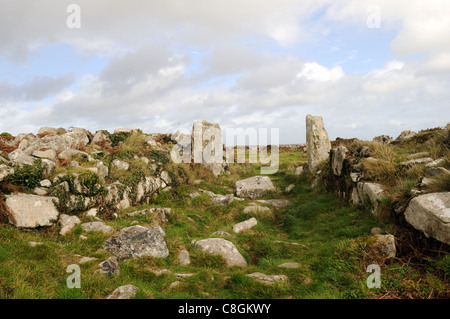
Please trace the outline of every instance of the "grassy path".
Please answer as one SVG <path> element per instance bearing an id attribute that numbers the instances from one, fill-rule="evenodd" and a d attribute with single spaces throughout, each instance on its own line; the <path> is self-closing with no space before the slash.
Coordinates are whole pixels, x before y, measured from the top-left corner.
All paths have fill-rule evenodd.
<path id="1" fill-rule="evenodd" d="M 201 188 L 220 194 L 230 193 L 236 180 L 259 174 L 259 166 L 233 164 L 230 168 L 231 174 L 219 179 L 197 175 L 205 179 L 198 185 L 184 185 L 179 187 L 176 193 L 164 192 L 156 197 L 151 205 L 139 207 L 171 207 L 174 213 L 168 216 L 169 223 L 164 227 L 170 254 L 166 259 L 147 258 L 127 260 L 120 263 L 120 275 L 109 278 L 94 273 L 98 263 L 109 257 L 109 253 L 99 249 L 109 236 L 96 233 L 84 233 L 80 227 L 65 237 L 58 236 L 59 227 L 38 230 L 22 231 L 8 225 L 0 224 L 0 298 L 103 298 L 120 285 L 132 284 L 140 288 L 136 298 L 350 298 L 407 297 L 424 298 L 431 296 L 448 297 L 448 282 L 443 275 L 448 258 L 437 258 L 419 266 L 408 264 L 399 259 L 388 261 L 380 260 L 370 254 L 370 231 L 372 227 L 380 227 L 371 214 L 348 207 L 332 195 L 312 192 L 307 176 L 297 176 L 292 173 L 297 166 L 305 161 L 304 154 L 297 150 L 281 151 L 279 172 L 271 177 L 278 190 L 264 199 L 281 198 L 290 200 L 293 205 L 282 209 L 272 208 L 273 216 L 256 216 L 259 224 L 250 230 L 241 234 L 233 234 L 232 227 L 235 223 L 251 218 L 242 211 L 252 200 L 234 201 L 229 206 L 213 206 L 208 195 L 201 193 L 199 197 L 192 199 L 187 195 Z M 233 235 L 228 240 L 233 242 L 250 265 L 246 268 L 227 268 L 222 257 L 209 255 L 193 247 L 192 241 L 211 237 L 212 233 L 219 230 L 225 231 Z M 98 259 L 81 265 L 81 289 L 70 289 L 66 287 L 67 266 L 80 260 L 76 255 L 94 257 Z M 155 224 L 151 217 L 143 216 L 129 218 L 126 214 L 139 208 L 134 207 L 121 212 L 121 218 L 106 222 L 117 230 L 131 225 L 135 221 L 144 226 Z M 366 284 L 367 276 L 366 267 L 373 262 L 382 265 L 382 287 L 378 289 L 369 289 Z M 288 280 L 270 285 L 261 283 L 246 275 L 254 272 L 288 275 Z M 177 257 L 180 249 L 188 249 L 192 263 L 188 266 L 178 266 Z M 299 268 L 291 269 L 278 267 L 285 262 L 299 263 Z M 287 195 L 282 191 L 289 184 L 297 185 Z M 155 274 L 156 269 L 169 269 L 171 273 L 159 275 Z M 30 247 L 29 241 L 42 242 L 40 246 Z M 179 279 L 176 274 L 188 273 L 192 276 Z M 181 281 L 174 289 L 169 287 L 174 281 Z M 87 235 L 87 240 L 80 239 L 80 234 Z"/>

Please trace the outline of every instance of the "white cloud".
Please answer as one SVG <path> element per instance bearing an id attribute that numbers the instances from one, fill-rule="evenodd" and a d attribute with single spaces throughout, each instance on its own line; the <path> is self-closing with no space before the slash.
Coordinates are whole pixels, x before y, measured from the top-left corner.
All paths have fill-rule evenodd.
<path id="1" fill-rule="evenodd" d="M 345 76 L 344 72 L 340 66 L 336 66 L 330 69 L 320 65 L 315 62 L 310 63 L 306 63 L 301 71 L 297 74 L 297 78 L 309 80 L 313 81 L 326 82 L 334 82 L 339 80 Z"/>

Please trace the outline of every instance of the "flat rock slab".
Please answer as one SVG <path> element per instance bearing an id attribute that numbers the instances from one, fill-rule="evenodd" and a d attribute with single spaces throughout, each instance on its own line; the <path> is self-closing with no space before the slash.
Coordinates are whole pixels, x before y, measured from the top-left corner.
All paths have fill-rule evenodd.
<path id="1" fill-rule="evenodd" d="M 450 192 L 442 192 L 438 193 L 434 193 L 421 195 L 412 199 L 405 212 L 405 218 L 408 223 L 418 230 L 424 232 L 426 236 L 432 237 L 442 242 L 450 245 Z"/>
<path id="2" fill-rule="evenodd" d="M 276 208 L 283 208 L 291 205 L 291 203 L 289 200 L 283 199 L 272 199 L 268 200 L 257 200 L 257 202 L 270 205 Z"/>
<path id="3" fill-rule="evenodd" d="M 260 197 L 271 191 L 275 191 L 275 188 L 272 182 L 268 176 L 255 176 L 243 180 L 237 181 L 235 185 L 236 191 L 236 195 L 239 197 L 245 197 L 253 199 Z"/>
<path id="4" fill-rule="evenodd" d="M 255 273 L 248 274 L 247 276 L 255 279 L 265 284 L 273 284 L 277 282 L 282 282 L 287 280 L 289 278 L 285 275 L 267 275 L 259 272 L 255 272 Z"/>
<path id="5" fill-rule="evenodd" d="M 207 253 L 222 256 L 225 260 L 228 267 L 236 266 L 243 267 L 247 267 L 247 263 L 244 257 L 240 254 L 235 245 L 231 242 L 227 240 L 220 238 L 210 238 L 208 239 L 204 239 L 196 242 L 195 247 L 200 249 Z"/>
<path id="6" fill-rule="evenodd" d="M 233 231 L 236 233 L 240 233 L 248 230 L 252 228 L 257 225 L 257 221 L 253 216 L 252 218 L 234 225 L 233 227 Z"/>
<path id="7" fill-rule="evenodd" d="M 111 294 L 106 297 L 106 299 L 133 299 L 138 291 L 138 288 L 135 286 L 130 284 L 128 285 L 121 286 L 114 290 Z"/>
<path id="8" fill-rule="evenodd" d="M 212 198 L 212 201 L 213 205 L 218 206 L 226 206 L 230 204 L 233 201 L 234 197 L 231 193 L 230 195 L 220 195 Z"/>
<path id="9" fill-rule="evenodd" d="M 55 197 L 48 197 L 26 194 L 18 194 L 16 195 L 7 195 L 5 203 L 9 213 L 9 222 L 13 224 L 17 227 L 26 228 L 35 228 L 41 226 L 52 226 L 58 218 L 59 214 L 52 201 L 58 199 Z"/>
<path id="10" fill-rule="evenodd" d="M 116 236 L 109 238 L 102 247 L 104 249 L 114 254 L 118 260 L 123 260 L 136 257 L 139 258 L 148 256 L 151 257 L 166 257 L 170 254 L 164 239 L 165 233 L 160 226 L 149 228 L 137 225 L 121 229 Z"/>
<path id="11" fill-rule="evenodd" d="M 95 222 L 90 222 L 81 224 L 82 229 L 86 232 L 92 231 L 101 232 L 105 234 L 110 234 L 114 233 L 114 229 L 110 226 L 107 225 L 102 222 L 97 221 Z"/>
<path id="12" fill-rule="evenodd" d="M 244 214 L 257 215 L 266 216 L 270 216 L 272 215 L 272 211 L 269 207 L 261 206 L 249 206 L 245 208 L 243 212 Z"/>
<path id="13" fill-rule="evenodd" d="M 428 157 L 424 158 L 412 159 L 407 161 L 401 162 L 401 165 L 404 166 L 408 167 L 409 166 L 421 164 L 425 164 L 433 162 L 433 160 L 431 157 Z"/>

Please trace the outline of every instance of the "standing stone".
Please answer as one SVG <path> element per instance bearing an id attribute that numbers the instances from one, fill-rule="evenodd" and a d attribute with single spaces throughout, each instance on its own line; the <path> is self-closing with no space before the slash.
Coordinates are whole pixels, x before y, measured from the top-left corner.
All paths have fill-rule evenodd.
<path id="1" fill-rule="evenodd" d="M 5 203 L 8 211 L 9 222 L 13 224 L 17 227 L 28 228 L 35 228 L 41 226 L 51 226 L 58 219 L 59 213 L 54 205 L 53 200 L 57 201 L 57 197 L 48 197 L 26 194 L 18 194 L 16 195 L 7 195 Z"/>
<path id="2" fill-rule="evenodd" d="M 320 163 L 328 158 L 331 146 L 327 132 L 324 127 L 322 116 L 318 116 L 306 115 L 306 134 L 308 162 L 308 167 L 311 172 L 315 171 Z"/>
<path id="3" fill-rule="evenodd" d="M 219 124 L 215 123 L 210 123 L 203 120 L 201 121 L 194 121 L 191 138 L 192 155 L 194 163 L 200 163 L 204 164 L 206 168 L 213 172 L 216 177 L 222 174 L 226 165 L 223 158 L 223 148 L 222 133 Z"/>

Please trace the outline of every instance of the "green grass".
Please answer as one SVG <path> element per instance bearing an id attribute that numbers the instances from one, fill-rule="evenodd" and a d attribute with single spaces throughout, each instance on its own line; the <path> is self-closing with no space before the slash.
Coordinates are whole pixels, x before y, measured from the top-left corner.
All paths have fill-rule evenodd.
<path id="1" fill-rule="evenodd" d="M 105 222 L 117 230 L 130 226 L 133 220 L 144 226 L 153 225 L 153 219 L 147 216 L 127 217 L 128 212 L 151 207 L 170 207 L 174 212 L 167 216 L 169 223 L 163 226 L 170 254 L 168 258 L 152 258 L 132 259 L 120 262 L 120 274 L 109 278 L 95 273 L 98 263 L 109 257 L 109 253 L 100 249 L 109 236 L 100 234 L 83 232 L 80 226 L 65 237 L 58 236 L 59 227 L 25 231 L 6 224 L 0 224 L 0 299 L 23 298 L 104 298 L 120 285 L 132 284 L 140 288 L 136 298 L 231 298 L 272 299 L 295 298 L 375 298 L 386 296 L 407 298 L 411 295 L 417 298 L 448 296 L 449 256 L 434 257 L 421 263 L 406 263 L 401 259 L 384 262 L 371 256 L 367 246 L 371 227 L 387 228 L 378 223 L 370 213 L 349 207 L 333 195 L 311 191 L 309 174 L 294 175 L 294 168 L 306 162 L 305 154 L 299 150 L 281 150 L 280 155 L 280 170 L 271 177 L 278 190 L 266 198 L 287 198 L 293 205 L 284 209 L 273 209 L 273 217 L 257 217 L 258 225 L 243 234 L 236 234 L 231 230 L 234 224 L 251 217 L 242 213 L 252 200 L 234 201 L 228 206 L 212 206 L 210 197 L 202 192 L 198 198 L 191 199 L 187 195 L 202 188 L 222 194 L 230 193 L 236 180 L 260 174 L 260 164 L 230 164 L 231 174 L 218 179 L 196 167 L 189 168 L 190 179 L 204 179 L 200 185 L 185 184 L 177 188 L 175 192 L 164 192 L 152 198 L 150 205 L 129 208 L 120 212 L 120 218 Z M 234 243 L 249 264 L 247 268 L 228 268 L 221 257 L 209 255 L 195 248 L 190 242 L 210 237 L 218 229 L 233 234 L 228 240 Z M 81 289 L 68 289 L 66 267 L 78 261 L 74 254 L 98 258 L 81 266 Z M 366 267 L 375 262 L 382 264 L 382 288 L 368 289 Z M 265 285 L 246 275 L 254 272 L 288 275 L 288 281 Z M 179 266 L 176 257 L 182 248 L 190 252 L 191 266 Z M 278 268 L 284 262 L 295 262 L 301 265 L 295 269 Z M 164 268 L 171 270 L 171 274 L 156 275 L 152 270 Z M 284 188 L 290 184 L 297 185 L 289 194 L 284 194 Z M 178 279 L 175 273 L 193 273 L 191 277 Z M 43 242 L 42 246 L 30 247 L 28 241 Z M 169 284 L 178 280 L 182 283 L 170 290 Z M 87 240 L 79 239 L 80 234 L 87 236 Z"/>

